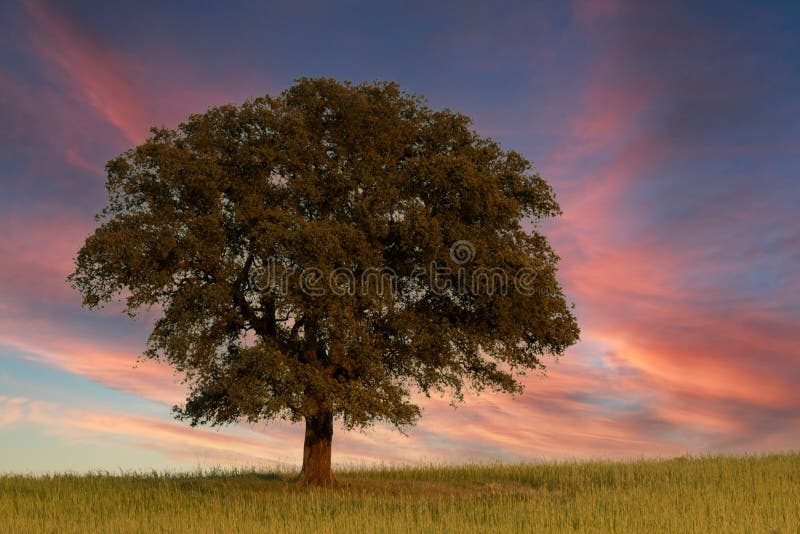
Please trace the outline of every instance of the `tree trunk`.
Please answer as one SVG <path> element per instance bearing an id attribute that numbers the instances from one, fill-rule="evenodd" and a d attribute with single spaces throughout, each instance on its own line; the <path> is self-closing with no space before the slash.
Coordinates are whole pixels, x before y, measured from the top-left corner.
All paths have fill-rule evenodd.
<path id="1" fill-rule="evenodd" d="M 298 482 L 303 485 L 329 487 L 335 484 L 331 466 L 333 423 L 333 415 L 329 411 L 313 416 L 306 417 L 306 429 L 305 434 L 302 470 Z"/>

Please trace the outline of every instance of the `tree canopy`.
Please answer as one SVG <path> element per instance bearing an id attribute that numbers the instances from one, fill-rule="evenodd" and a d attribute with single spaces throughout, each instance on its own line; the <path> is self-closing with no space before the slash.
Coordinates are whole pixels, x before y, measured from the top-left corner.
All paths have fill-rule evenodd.
<path id="1" fill-rule="evenodd" d="M 266 96 L 192 115 L 175 129 L 154 128 L 149 139 L 107 163 L 108 204 L 98 216 L 99 226 L 78 252 L 70 280 L 90 309 L 120 296 L 130 316 L 154 306 L 159 312 L 144 355 L 167 362 L 187 380 L 188 397 L 176 414 L 196 425 L 279 419 L 307 422 L 302 480 L 314 484 L 330 484 L 330 442 L 335 418 L 348 430 L 381 421 L 400 427 L 413 424 L 421 414 L 414 395 L 441 392 L 459 400 L 468 388 L 520 393 L 523 372 L 544 367 L 543 356 L 560 355 L 578 339 L 579 328 L 555 276 L 558 258 L 537 222 L 561 213 L 552 190 L 521 155 L 475 133 L 467 116 L 448 110 L 431 110 L 421 97 L 401 91 L 396 83 L 341 83 L 331 79 L 301 79 L 277 96 Z"/>

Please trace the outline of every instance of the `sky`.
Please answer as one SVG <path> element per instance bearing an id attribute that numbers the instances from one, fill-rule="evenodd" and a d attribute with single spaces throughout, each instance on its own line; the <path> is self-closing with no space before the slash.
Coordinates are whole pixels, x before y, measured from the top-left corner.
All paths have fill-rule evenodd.
<path id="1" fill-rule="evenodd" d="M 529 375 L 522 396 L 471 395 L 455 410 L 444 397 L 423 400 L 424 417 L 405 436 L 382 425 L 365 432 L 334 431 L 334 461 L 340 464 L 544 460 L 800 450 L 800 49 L 800 4 L 793 2 L 637 2 L 613 1 L 399 3 L 393 2 L 55 2 L 30 0 L 0 2 L 0 472 L 192 469 L 201 466 L 292 466 L 301 460 L 302 428 L 280 422 L 197 429 L 171 418 L 170 407 L 183 399 L 183 388 L 167 366 L 138 361 L 153 318 L 131 321 L 112 305 L 101 312 L 82 310 L 79 296 L 65 281 L 75 254 L 96 224 L 93 216 L 106 204 L 104 162 L 146 139 L 150 125 L 172 125 L 209 107 L 282 91 L 300 76 L 397 81 L 403 89 L 425 95 L 433 108 L 449 107 L 473 117 L 475 130 L 526 156 L 554 189 L 565 215 L 544 225 L 561 260 L 559 278 L 581 326 L 581 341 L 556 361 L 550 358 L 546 376 Z"/>

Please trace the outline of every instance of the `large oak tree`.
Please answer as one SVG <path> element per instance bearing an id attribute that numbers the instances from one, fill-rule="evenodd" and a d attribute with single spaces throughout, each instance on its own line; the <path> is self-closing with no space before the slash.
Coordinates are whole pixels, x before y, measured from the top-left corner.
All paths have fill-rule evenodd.
<path id="1" fill-rule="evenodd" d="M 459 401 L 467 388 L 521 392 L 520 376 L 527 370 L 543 368 L 543 356 L 561 354 L 578 339 L 578 327 L 555 276 L 558 258 L 537 223 L 560 212 L 552 190 L 525 158 L 474 132 L 468 117 L 448 110 L 434 111 L 420 97 L 401 91 L 395 83 L 350 84 L 328 79 L 302 79 L 276 97 L 267 96 L 193 115 L 176 129 L 154 128 L 148 140 L 107 163 L 108 204 L 97 217 L 101 224 L 78 252 L 71 280 L 90 309 L 120 297 L 131 315 L 153 307 L 159 312 L 144 355 L 170 363 L 185 379 L 190 392 L 184 405 L 174 410 L 194 425 L 282 419 L 306 422 L 301 482 L 316 485 L 331 485 L 331 442 L 335 419 L 348 430 L 381 421 L 403 428 L 421 416 L 413 392 L 449 394 Z"/>

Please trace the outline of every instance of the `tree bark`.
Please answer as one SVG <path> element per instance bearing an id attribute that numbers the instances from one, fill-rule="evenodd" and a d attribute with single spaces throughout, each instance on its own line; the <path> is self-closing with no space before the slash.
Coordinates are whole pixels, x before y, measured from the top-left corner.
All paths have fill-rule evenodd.
<path id="1" fill-rule="evenodd" d="M 313 416 L 306 417 L 306 429 L 305 434 L 302 470 L 298 481 L 301 485 L 327 487 L 333 486 L 335 482 L 332 471 L 331 461 L 333 425 L 333 414 L 329 412 L 324 412 Z"/>

